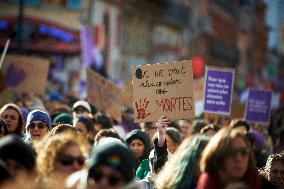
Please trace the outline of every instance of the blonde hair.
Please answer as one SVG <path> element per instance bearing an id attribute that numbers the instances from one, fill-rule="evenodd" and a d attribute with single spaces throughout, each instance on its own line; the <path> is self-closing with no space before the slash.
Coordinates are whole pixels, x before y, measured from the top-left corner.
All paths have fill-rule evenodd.
<path id="1" fill-rule="evenodd" d="M 37 169 L 40 176 L 47 177 L 51 175 L 54 171 L 54 167 L 56 160 L 58 157 L 63 151 L 65 149 L 70 146 L 74 145 L 79 147 L 83 155 L 86 157 L 88 153 L 88 145 L 86 141 L 78 134 L 77 133 L 65 132 L 66 133 L 61 133 L 51 136 L 49 135 L 44 137 L 42 140 L 35 144 L 36 151 L 38 155 L 37 156 Z"/>
<path id="2" fill-rule="evenodd" d="M 195 135 L 185 139 L 178 148 L 172 157 L 166 163 L 155 179 L 155 184 L 157 188 L 165 189 L 188 188 L 192 188 L 196 182 L 195 177 L 198 167 L 198 161 L 202 152 L 209 140 L 209 138 L 205 136 L 199 135 Z"/>

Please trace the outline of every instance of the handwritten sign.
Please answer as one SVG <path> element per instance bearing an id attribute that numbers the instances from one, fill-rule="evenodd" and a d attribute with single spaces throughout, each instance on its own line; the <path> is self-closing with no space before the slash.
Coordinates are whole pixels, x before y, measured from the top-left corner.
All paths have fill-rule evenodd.
<path id="1" fill-rule="evenodd" d="M 205 88 L 204 99 L 205 97 L 204 104 L 204 112 L 214 113 L 219 114 L 230 115 L 231 111 L 231 105 L 233 89 L 234 71 L 229 69 L 222 69 L 212 68 L 206 67 L 206 79 Z"/>
<path id="2" fill-rule="evenodd" d="M 250 90 L 249 91 L 248 98 L 246 106 L 246 109 L 245 120 L 249 122 L 259 123 L 268 124 L 269 122 L 270 115 L 271 103 L 272 93 L 268 91 L 265 91 L 252 89 Z"/>
<path id="3" fill-rule="evenodd" d="M 99 74 L 90 69 L 87 69 L 87 96 L 91 103 L 95 104 L 95 105 L 99 111 L 102 111 L 108 114 L 114 118 L 118 121 L 121 121 L 121 113 L 122 109 L 121 102 L 121 89 L 119 88 L 109 80 L 103 77 Z"/>
<path id="4" fill-rule="evenodd" d="M 23 56 L 11 55 L 7 55 L 4 61 L 1 71 L 4 77 L 7 86 L 11 92 L 19 93 L 30 92 L 43 95 L 45 92 L 47 77 L 49 66 L 49 61 L 45 59 L 35 57 Z"/>
<path id="5" fill-rule="evenodd" d="M 166 62 L 168 63 L 137 66 L 132 67 L 133 96 L 134 120 L 136 123 L 143 122 L 157 121 L 160 116 L 165 115 L 172 120 L 194 118 L 194 105 L 193 82 L 192 66 L 191 61 L 185 60 L 186 61 Z"/>

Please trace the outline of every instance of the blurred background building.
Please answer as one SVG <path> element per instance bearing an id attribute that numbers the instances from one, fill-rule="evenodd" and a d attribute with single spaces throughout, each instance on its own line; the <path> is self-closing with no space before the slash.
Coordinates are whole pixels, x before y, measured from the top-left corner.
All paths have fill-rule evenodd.
<path id="1" fill-rule="evenodd" d="M 236 69 L 236 89 L 240 92 L 249 87 L 255 86 L 280 92 L 284 89 L 283 84 L 283 49 L 284 37 L 283 14 L 284 2 L 279 0 L 182 0 L 50 0 L 0 0 L 0 47 L 4 47 L 6 39 L 11 38 L 12 42 L 8 52 L 40 56 L 48 59 L 52 62 L 49 76 L 52 87 L 66 93 L 71 92 L 77 95 L 81 74 L 80 70 L 84 64 L 90 67 L 118 83 L 131 78 L 131 65 L 137 65 L 185 59 L 192 59 L 195 78 L 203 77 L 205 65 L 212 65 Z M 88 31 L 89 35 L 85 35 L 82 31 Z M 86 49 L 90 52 L 82 56 Z M 82 44 L 84 36 L 88 36 Z"/>

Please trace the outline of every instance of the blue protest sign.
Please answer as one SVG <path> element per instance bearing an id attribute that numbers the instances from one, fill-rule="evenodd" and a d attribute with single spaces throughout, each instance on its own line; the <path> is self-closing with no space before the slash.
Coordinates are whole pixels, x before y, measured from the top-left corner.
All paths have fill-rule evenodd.
<path id="1" fill-rule="evenodd" d="M 247 101 L 246 106 L 245 120 L 249 122 L 258 123 L 268 124 L 269 122 L 270 115 L 271 103 L 272 93 L 268 91 L 258 90 L 254 89 L 250 89 L 249 92 Z"/>
<path id="2" fill-rule="evenodd" d="M 234 71 L 235 70 L 229 69 L 222 69 L 212 68 L 206 67 L 206 76 L 204 99 L 204 112 L 207 112 L 219 114 L 230 115 L 231 113 L 231 104 L 233 91 Z"/>

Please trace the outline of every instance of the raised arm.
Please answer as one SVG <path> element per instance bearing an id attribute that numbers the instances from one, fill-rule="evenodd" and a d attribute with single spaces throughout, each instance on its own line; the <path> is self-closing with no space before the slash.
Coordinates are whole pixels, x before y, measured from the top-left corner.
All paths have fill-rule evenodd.
<path id="1" fill-rule="evenodd" d="M 163 147 L 165 143 L 166 137 L 166 130 L 168 126 L 169 122 L 169 120 L 165 117 L 167 116 L 161 116 L 157 122 L 156 121 L 156 125 L 158 132 L 158 145 L 159 147 Z"/>

